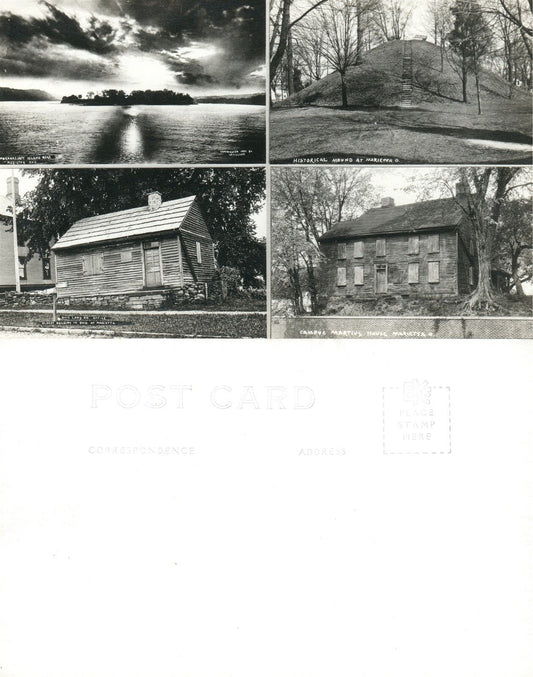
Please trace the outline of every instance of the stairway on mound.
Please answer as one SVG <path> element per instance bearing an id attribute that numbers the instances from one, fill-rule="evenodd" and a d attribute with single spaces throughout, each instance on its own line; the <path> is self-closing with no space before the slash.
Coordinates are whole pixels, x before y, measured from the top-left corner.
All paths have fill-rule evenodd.
<path id="1" fill-rule="evenodd" d="M 412 45 L 412 41 L 407 41 L 403 43 L 402 62 L 402 87 L 400 101 L 400 107 L 405 108 L 409 108 L 413 106 L 412 96 L 413 94 L 413 68 Z"/>

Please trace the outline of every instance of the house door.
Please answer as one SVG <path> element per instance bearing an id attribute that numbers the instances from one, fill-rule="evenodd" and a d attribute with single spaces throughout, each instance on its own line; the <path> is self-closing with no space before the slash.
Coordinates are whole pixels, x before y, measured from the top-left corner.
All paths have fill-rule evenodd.
<path id="1" fill-rule="evenodd" d="M 161 266 L 159 244 L 153 244 L 148 243 L 144 247 L 145 287 L 158 287 L 162 285 Z"/>
<path id="2" fill-rule="evenodd" d="M 375 265 L 375 283 L 376 293 L 387 293 L 387 268 L 386 264 Z"/>

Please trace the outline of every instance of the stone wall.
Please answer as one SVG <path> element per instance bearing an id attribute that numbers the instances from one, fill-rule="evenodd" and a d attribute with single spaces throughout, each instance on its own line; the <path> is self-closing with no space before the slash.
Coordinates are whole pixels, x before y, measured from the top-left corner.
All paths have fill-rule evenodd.
<path id="1" fill-rule="evenodd" d="M 18 293 L 14 291 L 5 291 L 0 293 L 0 308 L 22 308 L 48 306 L 52 304 L 52 293 L 26 292 Z"/>

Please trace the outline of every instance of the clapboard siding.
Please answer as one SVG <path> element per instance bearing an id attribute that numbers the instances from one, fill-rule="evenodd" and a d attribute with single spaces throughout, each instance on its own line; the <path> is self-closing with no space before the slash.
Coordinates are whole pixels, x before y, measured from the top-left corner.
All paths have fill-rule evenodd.
<path id="1" fill-rule="evenodd" d="M 58 297 L 76 297 L 97 294 L 115 294 L 143 290 L 143 271 L 141 241 L 136 242 L 88 247 L 81 250 L 60 250 L 56 252 L 57 287 Z M 103 253 L 103 273 L 91 275 L 83 273 L 83 260 L 91 255 Z M 121 252 L 131 252 L 132 260 L 128 262 L 121 262 Z"/>
<path id="2" fill-rule="evenodd" d="M 178 248 L 179 246 L 177 234 L 171 238 L 166 238 L 161 241 L 161 255 L 163 266 L 163 285 L 175 288 L 181 287 L 181 280 L 179 264 L 179 255 Z M 192 273 L 184 260 L 183 265 L 183 283 L 186 284 L 194 281 Z"/>
<path id="3" fill-rule="evenodd" d="M 338 241 L 330 240 L 322 243 L 321 248 L 325 258 L 322 274 L 322 284 L 327 296 L 336 296 L 367 297 L 376 295 L 375 280 L 375 264 L 387 264 L 387 294 L 416 294 L 425 295 L 458 294 L 456 231 L 440 231 L 439 252 L 429 252 L 430 233 L 419 233 L 419 254 L 409 254 L 408 243 L 408 235 L 393 235 L 344 239 L 346 246 L 346 259 L 339 258 Z M 440 279 L 438 283 L 429 283 L 428 278 L 429 261 L 439 261 Z M 408 263 L 419 263 L 419 282 L 414 284 L 408 282 Z M 363 258 L 354 258 L 354 244 L 356 240 L 364 240 Z M 378 256 L 376 252 L 376 239 L 386 239 L 386 256 Z M 354 284 L 355 266 L 363 266 L 363 285 Z M 337 284 L 337 270 L 346 267 L 346 285 L 341 286 Z"/>
<path id="4" fill-rule="evenodd" d="M 194 202 L 189 209 L 181 227 L 182 232 L 187 232 L 198 236 L 212 242 L 211 236 L 202 212 L 200 208 L 196 202 Z"/>
<path id="5" fill-rule="evenodd" d="M 183 232 L 181 237 L 182 238 L 184 266 L 189 265 L 194 271 L 196 277 L 196 281 L 201 282 L 206 282 L 211 279 L 215 268 L 213 254 L 213 249 L 211 241 L 185 232 Z M 202 264 L 197 262 L 196 244 L 198 241 L 200 244 L 202 255 Z"/>

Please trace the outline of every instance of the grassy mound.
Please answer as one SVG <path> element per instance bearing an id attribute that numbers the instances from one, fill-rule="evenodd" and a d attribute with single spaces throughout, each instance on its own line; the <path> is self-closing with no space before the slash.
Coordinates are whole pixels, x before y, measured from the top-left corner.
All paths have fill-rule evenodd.
<path id="1" fill-rule="evenodd" d="M 458 74 L 446 55 L 442 62 L 440 48 L 426 41 L 412 40 L 408 41 L 392 41 L 376 47 L 364 55 L 362 63 L 349 69 L 346 76 L 349 107 L 361 108 L 389 107 L 399 105 L 402 87 L 403 50 L 412 45 L 413 63 L 413 104 L 424 109 L 437 109 L 446 104 L 465 106 L 462 100 L 462 85 Z M 340 75 L 333 73 L 280 103 L 284 106 L 305 106 L 312 105 L 336 107 L 341 105 Z M 482 106 L 491 107 L 510 99 L 523 107 L 531 100 L 528 93 L 511 85 L 498 75 L 483 68 L 480 74 Z M 468 107 L 477 108 L 474 76 L 470 73 L 468 87 Z"/>

